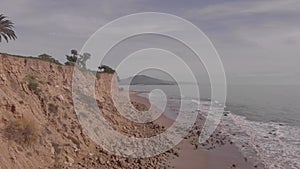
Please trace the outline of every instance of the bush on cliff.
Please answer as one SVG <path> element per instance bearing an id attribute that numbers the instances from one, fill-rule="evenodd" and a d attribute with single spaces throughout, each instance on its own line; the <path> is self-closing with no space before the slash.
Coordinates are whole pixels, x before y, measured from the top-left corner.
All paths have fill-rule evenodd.
<path id="1" fill-rule="evenodd" d="M 28 82 L 28 87 L 31 91 L 36 92 L 38 92 L 38 82 L 34 76 L 30 75 L 29 74 L 26 78 L 26 79 Z"/>
<path id="2" fill-rule="evenodd" d="M 25 118 L 21 118 L 23 119 L 20 119 L 10 122 L 5 129 L 5 135 L 7 139 L 12 140 L 21 145 L 26 146 L 34 144 L 37 140 L 39 135 L 39 131 L 34 121 Z"/>
<path id="3" fill-rule="evenodd" d="M 61 63 L 57 60 L 55 59 L 51 56 L 47 54 L 42 54 L 38 56 L 38 59 L 52 63 L 59 64 L 57 65 L 61 65 Z"/>
<path id="4" fill-rule="evenodd" d="M 102 65 L 97 68 L 101 71 L 99 72 L 110 73 L 115 73 L 115 70 L 110 67 L 106 65 Z"/>
<path id="5" fill-rule="evenodd" d="M 76 62 L 78 58 L 78 54 L 77 50 L 73 49 L 71 51 L 71 55 L 66 55 L 66 59 L 69 60 L 65 63 L 69 62 L 71 62 L 75 63 Z"/>

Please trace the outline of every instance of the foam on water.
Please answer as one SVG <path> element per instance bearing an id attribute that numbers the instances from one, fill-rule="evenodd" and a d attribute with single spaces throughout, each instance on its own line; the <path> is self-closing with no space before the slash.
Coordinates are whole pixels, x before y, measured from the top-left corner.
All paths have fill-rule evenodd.
<path id="1" fill-rule="evenodd" d="M 236 115 L 233 113 L 225 113 L 228 115 L 222 118 L 220 125 L 220 129 L 227 133 L 231 138 L 232 141 L 238 146 L 245 157 L 255 165 L 261 163 L 268 169 L 300 169 L 300 126 L 292 126 L 287 124 L 271 122 L 267 122 L 249 121 L 245 116 Z M 195 111 L 200 109 L 204 116 L 208 111 L 215 110 L 221 110 L 217 107 L 213 107 L 209 108 L 211 101 L 201 101 L 201 104 L 196 100 L 185 98 L 180 101 L 190 102 L 187 106 L 182 108 L 183 111 Z M 173 109 L 172 105 L 178 104 L 178 98 L 172 98 L 172 104 L 166 109 Z M 167 117 L 175 119 L 177 114 L 170 114 L 166 113 Z M 155 101 L 159 102 L 162 101 L 158 99 Z M 175 112 L 173 111 L 166 111 L 169 112 Z"/>
<path id="2" fill-rule="evenodd" d="M 255 165 L 261 163 L 268 169 L 300 169 L 300 130 L 299 126 L 291 126 L 287 124 L 270 122 L 265 122 L 249 121 L 246 117 L 233 114 L 229 112 L 222 119 L 220 124 L 220 129 L 227 133 L 230 137 L 233 142 L 238 146 L 245 157 Z M 209 108 L 211 102 L 202 102 L 199 105 L 201 111 L 205 116 L 208 111 L 214 110 L 218 110 L 218 107 L 212 108 L 214 107 Z"/>
<path id="3" fill-rule="evenodd" d="M 259 159 L 252 159 L 253 160 L 261 160 L 265 167 L 271 169 L 300 169 L 300 128 L 296 126 L 289 126 L 286 124 L 257 122 L 248 120 L 244 117 L 235 115 L 230 113 L 227 117 L 225 117 L 222 123 L 224 129 L 229 133 L 232 139 L 236 144 L 242 151 L 247 156 L 251 159 L 253 155 L 254 152 Z"/>

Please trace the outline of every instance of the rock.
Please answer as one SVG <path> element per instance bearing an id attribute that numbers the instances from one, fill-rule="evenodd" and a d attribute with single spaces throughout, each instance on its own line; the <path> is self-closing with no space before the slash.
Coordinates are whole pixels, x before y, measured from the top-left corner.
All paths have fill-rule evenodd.
<path id="1" fill-rule="evenodd" d="M 59 101 L 63 101 L 64 99 L 65 98 L 61 95 L 58 95 L 57 98 Z"/>
<path id="2" fill-rule="evenodd" d="M 4 74 L 0 74 L 0 84 L 4 84 L 7 80 L 6 76 Z"/>
<path id="3" fill-rule="evenodd" d="M 104 103 L 105 102 L 105 98 L 103 97 L 99 97 L 99 101 L 100 103 Z"/>
<path id="4" fill-rule="evenodd" d="M 63 134 L 67 139 L 69 136 L 70 135 L 66 132 L 64 132 Z"/>
<path id="5" fill-rule="evenodd" d="M 119 167 L 123 168 L 126 164 L 123 160 L 117 159 L 117 163 Z"/>
<path id="6" fill-rule="evenodd" d="M 15 155 L 12 155 L 11 158 L 13 161 L 14 162 L 16 162 L 16 158 L 17 159 Z"/>
<path id="7" fill-rule="evenodd" d="M 70 88 L 66 86 L 63 86 L 63 89 L 67 91 L 70 91 Z"/>
<path id="8" fill-rule="evenodd" d="M 66 156 L 66 158 L 67 162 L 73 164 L 75 162 L 73 158 L 69 156 Z"/>
<path id="9" fill-rule="evenodd" d="M 77 146 L 73 146 L 74 151 L 77 152 L 79 151 L 79 148 Z"/>
<path id="10" fill-rule="evenodd" d="M 18 146 L 17 145 L 17 150 L 20 154 L 21 151 L 22 153 L 23 151 L 22 147 Z"/>
<path id="11" fill-rule="evenodd" d="M 53 156 L 55 153 L 55 148 L 53 147 L 52 146 L 50 151 Z"/>
<path id="12" fill-rule="evenodd" d="M 101 156 L 98 160 L 98 162 L 102 165 L 106 164 L 105 163 L 105 161 Z"/>

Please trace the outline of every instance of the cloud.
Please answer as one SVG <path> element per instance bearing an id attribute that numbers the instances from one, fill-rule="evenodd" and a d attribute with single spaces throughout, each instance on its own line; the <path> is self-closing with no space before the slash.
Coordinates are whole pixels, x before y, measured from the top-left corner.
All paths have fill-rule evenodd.
<path id="1" fill-rule="evenodd" d="M 286 1 L 279 0 L 265 1 L 257 0 L 253 0 L 251 1 L 235 1 L 219 3 L 219 4 L 210 5 L 202 7 L 192 8 L 187 11 L 185 15 L 188 17 L 195 18 L 199 18 L 204 20 L 221 19 L 222 19 L 230 17 L 236 17 L 240 15 L 250 15 L 262 13 L 287 12 L 285 13 L 297 12 L 298 14 L 300 2 L 297 0 L 284 0 Z"/>
<path id="2" fill-rule="evenodd" d="M 279 0 L 267 1 L 254 0 L 252 1 L 234 1 L 202 7 L 192 8 L 186 11 L 185 17 L 189 18 L 198 23 L 208 32 L 212 32 L 218 35 L 231 35 L 242 40 L 257 41 L 254 40 L 257 36 L 261 38 L 265 37 L 271 41 L 278 39 L 282 42 L 296 42 L 298 38 L 300 25 L 298 21 L 300 13 L 300 1 L 296 0 L 289 0 L 283 1 Z"/>
<path id="3" fill-rule="evenodd" d="M 52 54 L 60 60 L 64 62 L 64 54 L 74 48 L 80 49 L 84 43 L 97 29 L 113 19 L 128 13 L 142 1 L 132 0 L 123 1 L 115 2 L 117 1 L 103 0 L 99 1 L 95 0 L 87 2 L 86 1 L 76 0 L 69 2 L 55 0 L 51 1 L 27 0 L 14 1 L 4 0 L 1 4 L 2 12 L 10 18 L 15 24 L 15 28 L 18 38 L 16 41 L 12 41 L 8 44 L 1 44 L 1 51 L 11 53 L 25 55 L 35 55 L 46 52 Z"/>
<path id="4" fill-rule="evenodd" d="M 83 1 L 79 0 L 67 1 L 54 0 L 50 1 L 28 0 L 10 1 L 12 0 L 1 0 L 1 11 L 10 18 L 15 24 L 18 39 L 9 43 L 1 43 L 1 52 L 25 55 L 37 55 L 45 52 L 51 54 L 64 62 L 64 55 L 74 48 L 79 50 L 92 33 L 105 24 L 122 16 L 138 12 L 154 11 L 171 13 L 185 18 L 193 23 L 206 33 L 213 42 L 221 56 L 228 74 L 244 74 L 264 72 L 269 73 L 281 71 L 286 72 L 299 72 L 300 54 L 299 48 L 300 42 L 300 25 L 299 21 L 300 11 L 300 0 L 281 0 L 263 1 L 259 0 L 243 1 L 242 0 L 213 2 L 214 1 L 189 1 L 185 2 L 167 1 L 133 0 L 124 0 L 120 1 L 102 0 Z M 174 31 L 185 31 L 179 30 L 177 25 L 172 28 L 172 22 L 169 27 L 164 29 L 163 32 Z M 120 29 L 127 29 L 122 27 L 111 31 L 111 33 L 118 33 Z M 156 25 L 149 25 L 155 28 Z M 106 39 L 109 40 L 109 34 Z"/>

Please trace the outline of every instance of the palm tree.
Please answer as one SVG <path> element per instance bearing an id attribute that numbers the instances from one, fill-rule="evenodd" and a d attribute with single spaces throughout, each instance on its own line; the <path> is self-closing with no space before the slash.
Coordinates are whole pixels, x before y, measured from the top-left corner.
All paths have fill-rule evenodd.
<path id="1" fill-rule="evenodd" d="M 0 43 L 2 38 L 2 37 L 8 42 L 9 38 L 11 40 L 15 40 L 17 37 L 13 29 L 14 28 L 13 23 L 13 22 L 7 19 L 7 17 L 2 14 L 0 14 Z"/>

